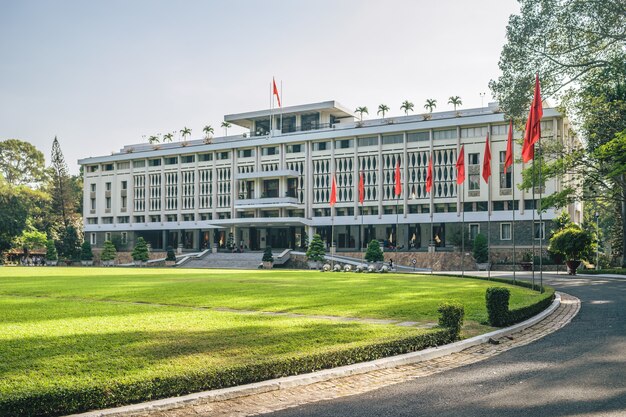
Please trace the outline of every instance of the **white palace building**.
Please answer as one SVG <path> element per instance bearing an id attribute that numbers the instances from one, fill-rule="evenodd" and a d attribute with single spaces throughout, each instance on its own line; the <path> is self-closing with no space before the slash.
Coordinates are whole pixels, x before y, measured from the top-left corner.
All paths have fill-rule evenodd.
<path id="1" fill-rule="evenodd" d="M 157 251 L 169 246 L 195 252 L 207 248 L 257 250 L 267 247 L 301 249 L 315 232 L 330 244 L 332 223 L 337 251 L 358 251 L 373 239 L 402 251 L 452 250 L 459 245 L 462 223 L 470 239 L 479 233 L 487 234 L 488 223 L 492 248 L 508 249 L 512 247 L 513 209 L 515 213 L 515 239 L 518 247 L 530 247 L 548 235 L 551 221 L 560 213 L 550 209 L 543 214 L 544 224 L 540 224 L 532 193 L 515 189 L 515 204 L 512 200 L 513 186 L 521 182 L 521 163 L 515 163 L 515 178 L 502 172 L 509 124 L 495 102 L 482 108 L 359 121 L 352 112 L 334 101 L 284 107 L 281 114 L 267 110 L 227 115 L 223 120 L 250 130 L 247 134 L 153 145 L 143 143 L 125 146 L 119 153 L 79 160 L 84 169 L 84 237 L 98 248 L 105 240 L 114 238 L 132 248 L 137 237 L 141 236 Z M 542 141 L 561 141 L 567 146 L 577 145 L 566 120 L 556 109 L 545 108 L 542 123 Z M 493 169 L 491 191 L 480 175 L 486 135 L 490 132 Z M 466 180 L 464 186 L 457 188 L 455 163 L 460 145 L 465 145 Z M 394 171 L 399 158 L 403 190 L 399 199 L 394 196 Z M 433 154 L 433 191 L 426 193 L 427 158 Z M 329 201 L 332 173 L 336 173 L 337 202 L 331 212 Z M 362 208 L 357 198 L 360 172 L 365 176 L 365 200 Z M 574 221 L 581 221 L 581 206 L 576 204 L 566 208 Z M 544 193 L 551 193 L 560 187 L 560 179 L 545 184 Z M 270 120 L 273 116 L 276 129 L 270 132 Z M 521 147 L 516 143 L 515 154 L 518 160 Z M 514 132 L 515 139 L 520 139 L 523 132 Z"/>

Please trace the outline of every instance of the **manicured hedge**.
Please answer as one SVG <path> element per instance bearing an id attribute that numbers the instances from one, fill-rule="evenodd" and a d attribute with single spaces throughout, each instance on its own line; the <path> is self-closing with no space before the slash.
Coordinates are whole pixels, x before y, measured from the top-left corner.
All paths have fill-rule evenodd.
<path id="1" fill-rule="evenodd" d="M 489 287 L 486 291 L 486 305 L 489 323 L 493 326 L 502 326 L 506 325 L 508 321 L 509 307 L 510 292 L 508 288 L 500 287 Z"/>
<path id="2" fill-rule="evenodd" d="M 102 409 L 161 398 L 184 395 L 188 393 L 228 387 L 347 365 L 420 350 L 449 343 L 455 340 L 454 329 L 438 329 L 425 334 L 409 338 L 342 350 L 286 359 L 279 361 L 222 369 L 218 371 L 167 377 L 131 383 L 112 383 L 105 386 L 82 388 L 61 387 L 45 392 L 39 392 L 19 397 L 4 398 L 0 400 L 0 416 L 25 417 L 56 416 L 82 412 L 92 409 Z"/>
<path id="3" fill-rule="evenodd" d="M 439 305 L 438 310 L 440 314 L 439 320 L 438 322 L 439 326 L 450 329 L 453 334 L 455 339 L 459 339 L 461 329 L 463 324 L 465 312 L 464 310 L 464 306 L 458 303 L 452 302 L 446 302 Z"/>

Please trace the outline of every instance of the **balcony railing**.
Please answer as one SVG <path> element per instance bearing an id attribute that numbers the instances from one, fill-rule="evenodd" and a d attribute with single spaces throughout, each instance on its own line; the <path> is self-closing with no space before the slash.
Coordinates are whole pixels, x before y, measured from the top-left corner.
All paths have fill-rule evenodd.
<path id="1" fill-rule="evenodd" d="M 262 208 L 270 208 L 274 207 L 278 208 L 283 207 L 297 207 L 298 201 L 296 197 L 288 196 L 284 197 L 266 197 L 249 199 L 245 198 L 240 198 L 235 201 L 235 208 L 241 209 Z"/>

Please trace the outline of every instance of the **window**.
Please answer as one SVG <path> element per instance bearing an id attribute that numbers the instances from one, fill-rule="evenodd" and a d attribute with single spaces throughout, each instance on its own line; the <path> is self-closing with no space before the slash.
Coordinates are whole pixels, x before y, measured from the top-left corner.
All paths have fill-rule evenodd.
<path id="1" fill-rule="evenodd" d="M 145 217 L 144 215 L 134 216 L 134 223 L 145 223 Z"/>
<path id="2" fill-rule="evenodd" d="M 213 157 L 212 153 L 205 153 L 204 154 L 200 154 L 198 155 L 198 159 L 201 163 L 202 162 L 212 161 Z"/>
<path id="3" fill-rule="evenodd" d="M 359 148 L 360 147 L 374 146 L 378 145 L 378 137 L 376 136 L 370 136 L 372 137 L 368 137 L 358 138 L 357 143 Z"/>
<path id="4" fill-rule="evenodd" d="M 111 209 L 111 197 L 106 197 L 105 200 L 105 208 L 109 210 Z"/>
<path id="5" fill-rule="evenodd" d="M 103 164 L 103 171 L 113 171 L 114 169 L 114 164 L 112 163 L 108 164 Z"/>
<path id="6" fill-rule="evenodd" d="M 193 155 L 184 155 L 186 156 L 181 156 L 181 163 L 188 164 L 186 163 L 191 163 L 195 162 L 195 156 Z"/>
<path id="7" fill-rule="evenodd" d="M 313 145 L 313 150 L 316 151 L 323 151 L 330 150 L 330 142 L 328 141 L 323 141 L 321 142 L 314 142 Z"/>
<path id="8" fill-rule="evenodd" d="M 164 157 L 165 165 L 173 165 L 178 163 L 178 158 L 176 157 L 166 157 L 165 159 Z"/>
<path id="9" fill-rule="evenodd" d="M 111 190 L 111 182 L 107 182 L 106 184 L 105 182 L 105 190 L 110 192 Z"/>
<path id="10" fill-rule="evenodd" d="M 96 200 L 95 198 L 91 198 L 90 201 L 90 209 L 92 210 L 96 210 Z"/>
<path id="11" fill-rule="evenodd" d="M 475 191 L 480 190 L 480 169 L 473 169 L 475 170 L 470 169 L 468 177 L 469 183 L 469 191 Z M 468 166 L 477 165 L 479 164 L 479 153 L 473 153 L 468 155 Z"/>
<path id="12" fill-rule="evenodd" d="M 145 160 L 135 160 L 137 161 L 133 161 L 133 168 L 144 168 L 145 166 Z"/>
<path id="13" fill-rule="evenodd" d="M 470 223 L 469 226 L 469 236 L 470 240 L 474 240 L 476 237 L 480 232 L 480 225 L 477 223 Z"/>
<path id="14" fill-rule="evenodd" d="M 382 143 L 385 144 L 401 144 L 405 141 L 402 134 L 394 134 L 392 135 L 383 135 L 382 139 Z"/>
<path id="15" fill-rule="evenodd" d="M 102 217 L 102 223 L 105 224 L 113 224 L 113 217 Z"/>
<path id="16" fill-rule="evenodd" d="M 477 153 L 471 153 L 469 154 L 468 155 L 468 165 L 478 165 L 479 163 L 479 154 Z"/>
<path id="17" fill-rule="evenodd" d="M 507 135 L 508 133 L 508 127 L 507 123 L 502 125 L 495 125 L 491 127 L 491 134 L 492 136 L 497 135 Z"/>
<path id="18" fill-rule="evenodd" d="M 121 243 L 125 245 L 128 241 L 127 232 L 121 232 Z"/>
<path id="19" fill-rule="evenodd" d="M 319 121 L 320 117 L 319 113 L 313 113 L 315 114 L 310 114 L 302 115 L 301 118 L 301 129 L 304 131 L 308 130 L 317 129 L 319 128 Z"/>
<path id="20" fill-rule="evenodd" d="M 255 123 L 255 135 L 258 136 L 268 135 L 270 128 L 270 120 L 268 119 L 263 119 L 261 120 L 257 120 Z"/>
<path id="21" fill-rule="evenodd" d="M 121 181 L 121 190 L 127 190 L 127 186 L 128 182 L 126 181 Z"/>
<path id="22" fill-rule="evenodd" d="M 408 142 L 429 141 L 430 137 L 429 132 L 412 132 L 407 134 L 407 142 Z"/>
<path id="23" fill-rule="evenodd" d="M 89 217 L 91 218 L 87 218 L 87 223 L 90 224 L 98 224 L 98 218 L 96 217 Z"/>
<path id="24" fill-rule="evenodd" d="M 122 209 L 126 209 L 127 207 L 127 198 L 126 196 L 122 196 L 121 199 L 121 207 Z"/>
<path id="25" fill-rule="evenodd" d="M 90 191 L 93 193 L 97 192 L 96 191 L 96 185 L 97 184 L 94 183 L 90 184 Z"/>
<path id="26" fill-rule="evenodd" d="M 303 152 L 303 148 L 302 144 L 291 144 L 286 146 L 286 153 L 298 153 Z"/>
<path id="27" fill-rule="evenodd" d="M 178 218 L 176 214 L 168 214 L 170 215 L 166 215 L 166 221 L 169 222 L 174 222 L 178 221 Z"/>
<path id="28" fill-rule="evenodd" d="M 553 128 L 553 121 L 551 120 L 540 121 L 541 132 L 542 130 L 542 136 L 544 136 L 543 132 L 552 132 Z"/>
<path id="29" fill-rule="evenodd" d="M 117 223 L 120 224 L 125 224 L 129 223 L 129 216 L 120 216 L 118 217 L 117 218 Z"/>
<path id="30" fill-rule="evenodd" d="M 512 227 L 511 223 L 501 223 L 500 226 L 500 240 L 510 240 L 512 239 L 511 228 Z"/>
<path id="31" fill-rule="evenodd" d="M 216 159 L 219 160 L 226 160 L 230 158 L 230 152 L 226 151 L 222 151 L 224 152 L 217 152 L 216 155 Z"/>
<path id="32" fill-rule="evenodd" d="M 339 140 L 335 142 L 335 148 L 338 149 L 346 149 L 351 148 L 354 146 L 353 141 L 352 139 L 347 139 L 343 140 Z"/>
<path id="33" fill-rule="evenodd" d="M 148 165 L 149 167 L 153 167 L 160 166 L 161 164 L 161 159 L 159 158 L 155 158 L 157 159 L 152 159 L 148 160 Z"/>
<path id="34" fill-rule="evenodd" d="M 506 156 L 506 151 L 500 151 L 500 162 L 501 168 L 499 173 L 500 181 L 500 189 L 511 189 L 512 185 L 512 167 L 508 167 L 506 174 L 504 174 L 504 164 Z"/>
<path id="35" fill-rule="evenodd" d="M 91 173 L 99 171 L 98 170 L 98 165 L 90 165 L 92 166 L 87 166 L 87 172 Z"/>
<path id="36" fill-rule="evenodd" d="M 449 129 L 445 130 L 433 131 L 433 138 L 434 140 L 443 139 L 456 139 L 457 135 L 457 133 L 456 129 Z"/>
<path id="37" fill-rule="evenodd" d="M 538 239 L 544 240 L 545 238 L 545 222 L 535 222 L 534 225 L 534 239 L 540 240 Z"/>
<path id="38" fill-rule="evenodd" d="M 105 235 L 105 241 L 111 241 L 111 234 L 110 232 L 106 232 Z"/>
<path id="39" fill-rule="evenodd" d="M 538 207 L 537 200 L 524 200 L 524 209 L 527 210 L 531 210 L 536 209 L 537 205 Z"/>
<path id="40" fill-rule="evenodd" d="M 193 221 L 195 220 L 195 216 L 192 212 L 191 214 L 183 214 L 182 216 L 182 220 L 185 221 Z"/>
<path id="41" fill-rule="evenodd" d="M 149 221 L 153 223 L 157 222 L 161 222 L 161 216 L 159 215 L 153 215 L 149 216 Z"/>
<path id="42" fill-rule="evenodd" d="M 277 147 L 264 147 L 266 148 L 262 148 L 262 156 L 267 156 L 278 155 L 279 153 L 279 148 Z"/>
<path id="43" fill-rule="evenodd" d="M 117 169 L 120 170 L 125 170 L 130 169 L 130 162 L 118 162 L 117 165 Z"/>
<path id="44" fill-rule="evenodd" d="M 487 126 L 483 126 L 481 127 L 477 127 L 461 128 L 461 138 L 467 138 L 486 137 L 488 131 L 488 127 Z"/>
<path id="45" fill-rule="evenodd" d="M 238 151 L 238 157 L 240 158 L 244 158 L 253 157 L 254 155 L 254 150 L 252 149 L 241 149 L 239 150 Z"/>
<path id="46" fill-rule="evenodd" d="M 92 245 L 96 245 L 96 234 L 94 233 L 90 233 L 90 244 Z"/>

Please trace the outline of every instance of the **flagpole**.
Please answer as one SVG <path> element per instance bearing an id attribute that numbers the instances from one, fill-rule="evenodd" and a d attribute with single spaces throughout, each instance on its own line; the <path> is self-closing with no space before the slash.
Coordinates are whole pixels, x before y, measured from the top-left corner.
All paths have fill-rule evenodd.
<path id="1" fill-rule="evenodd" d="M 491 254 L 491 211 L 492 207 L 491 194 L 491 183 L 492 177 L 490 174 L 488 184 L 488 257 L 487 262 L 488 280 L 490 280 L 490 270 L 491 264 L 490 266 Z M 491 165 L 491 160 L 490 163 Z"/>
<path id="2" fill-rule="evenodd" d="M 365 252 L 363 247 L 364 233 L 364 205 L 362 201 L 361 206 L 361 226 L 360 233 L 361 237 L 360 242 L 361 248 L 360 248 L 362 255 L 362 263 L 365 263 Z"/>
<path id="3" fill-rule="evenodd" d="M 271 139 L 273 132 L 273 85 L 273 84 L 274 83 L 270 84 L 270 123 L 269 128 L 270 130 L 269 135 Z"/>
<path id="4" fill-rule="evenodd" d="M 512 194 L 512 225 L 511 232 L 513 244 L 513 282 L 516 283 L 516 253 L 515 230 L 515 168 L 514 170 L 515 164 L 513 148 L 513 144 L 511 144 L 512 161 L 511 168 L 511 172 L 512 178 L 511 182 Z M 512 140 L 512 120 L 509 127 L 510 131 L 511 129 L 510 135 Z M 505 168 L 506 170 L 506 163 Z"/>
<path id="5" fill-rule="evenodd" d="M 461 231 L 462 243 L 462 254 L 461 259 L 462 263 L 461 268 L 462 272 L 462 276 L 464 276 L 464 270 L 465 246 L 464 233 L 465 229 L 464 208 L 464 180 L 461 186 L 461 190 L 462 194 L 461 199 L 462 203 L 461 207 L 462 213 L 462 227 Z"/>
<path id="6" fill-rule="evenodd" d="M 543 257 L 543 238 L 542 231 L 543 233 L 542 208 L 542 170 L 541 166 L 542 162 L 542 157 L 541 138 L 540 136 L 538 141 L 539 155 L 539 217 L 539 234 L 540 250 L 539 254 L 540 282 L 540 292 L 543 293 L 543 267 L 542 263 Z"/>
<path id="7" fill-rule="evenodd" d="M 535 197 L 535 159 L 533 156 L 532 169 L 532 197 L 533 201 L 532 222 L 532 289 L 535 290 L 535 266 L 534 262 L 535 252 L 535 215 L 537 207 Z"/>
<path id="8" fill-rule="evenodd" d="M 283 98 L 283 90 L 282 79 L 280 83 L 281 87 L 280 96 L 281 101 L 280 110 L 280 124 L 281 134 L 283 130 L 283 109 L 282 104 L 284 103 Z"/>

